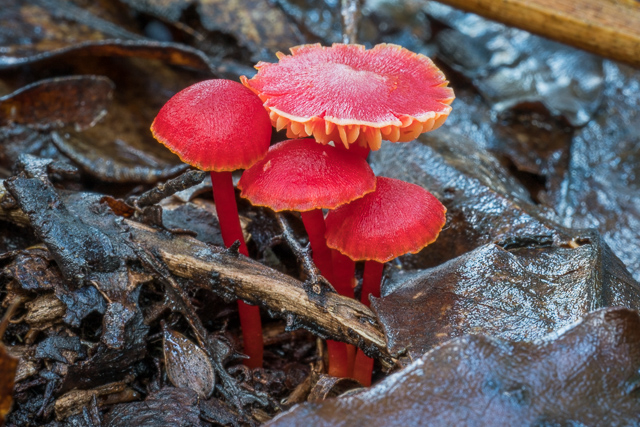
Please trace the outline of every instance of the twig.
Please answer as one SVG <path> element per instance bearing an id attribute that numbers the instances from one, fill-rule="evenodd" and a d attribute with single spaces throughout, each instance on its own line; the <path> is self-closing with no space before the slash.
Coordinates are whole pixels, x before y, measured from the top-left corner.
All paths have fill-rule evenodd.
<path id="1" fill-rule="evenodd" d="M 136 198 L 129 198 L 128 203 L 139 208 L 143 208 L 158 203 L 163 199 L 200 183 L 206 178 L 207 172 L 196 170 L 189 170 L 179 176 L 159 185 Z"/>
<path id="2" fill-rule="evenodd" d="M 346 44 L 350 44 L 357 43 L 358 24 L 360 19 L 361 7 L 360 0 L 341 0 L 341 10 L 343 33 L 342 41 Z"/>
<path id="3" fill-rule="evenodd" d="M 266 308 L 273 317 L 285 318 L 288 329 L 304 328 L 322 337 L 341 341 L 361 347 L 369 356 L 378 358 L 388 367 L 395 363 L 386 346 L 386 340 L 373 313 L 370 309 L 354 299 L 331 292 L 312 293 L 303 283 L 244 256 L 230 254 L 224 249 L 213 247 L 188 236 L 174 236 L 166 234 L 131 220 L 124 220 L 134 241 L 152 250 L 155 256 L 166 264 L 169 271 L 176 276 L 193 279 L 199 286 L 210 290 L 230 300 L 237 299 Z"/>
<path id="4" fill-rule="evenodd" d="M 19 306 L 27 299 L 20 296 L 14 300 L 5 312 L 4 315 L 0 321 L 0 342 L 2 341 L 4 334 L 9 323 L 11 323 L 11 319 Z"/>
<path id="5" fill-rule="evenodd" d="M 314 293 L 319 294 L 324 290 L 325 291 L 336 292 L 332 286 L 320 273 L 312 258 L 310 244 L 303 248 L 295 237 L 288 221 L 282 214 L 276 212 L 276 218 L 282 230 L 282 234 L 281 238 L 286 242 L 301 263 L 304 270 L 308 278 L 307 282 Z M 321 287 L 315 289 L 313 287 Z"/>

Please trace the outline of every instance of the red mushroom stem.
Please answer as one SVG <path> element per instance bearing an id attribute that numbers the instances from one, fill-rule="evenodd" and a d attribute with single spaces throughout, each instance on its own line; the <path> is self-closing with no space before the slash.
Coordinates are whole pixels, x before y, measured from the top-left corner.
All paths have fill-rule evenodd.
<path id="1" fill-rule="evenodd" d="M 312 251 L 312 257 L 314 262 L 324 277 L 331 283 L 333 283 L 333 270 L 332 266 L 331 253 L 326 244 L 325 235 L 326 228 L 322 209 L 316 209 L 300 213 L 308 236 Z"/>
<path id="2" fill-rule="evenodd" d="M 378 299 L 380 296 L 380 288 L 384 264 L 379 262 L 370 260 L 365 262 L 365 267 L 363 275 L 363 280 L 361 296 L 361 302 L 369 307 L 370 303 L 369 296 L 372 295 Z M 355 360 L 353 377 L 363 385 L 367 387 L 371 385 L 371 379 L 374 360 L 365 355 L 359 348 Z"/>
<path id="3" fill-rule="evenodd" d="M 240 242 L 239 252 L 248 257 L 248 250 L 243 235 L 239 218 L 231 172 L 220 172 L 212 171 L 211 176 L 213 195 L 223 241 L 226 247 L 230 247 L 236 241 Z M 263 366 L 263 343 L 260 313 L 258 307 L 249 305 L 239 300 L 238 306 L 241 328 L 243 332 L 244 352 L 249 358 L 244 361 L 245 365 L 252 369 Z"/>
<path id="4" fill-rule="evenodd" d="M 325 234 L 326 228 L 323 214 L 321 209 L 317 209 L 300 213 L 306 230 L 309 237 L 309 241 L 312 249 L 312 257 L 321 274 L 331 283 L 335 286 L 334 281 L 333 267 L 331 251 L 326 245 Z M 350 374 L 346 343 L 331 340 L 327 340 L 327 346 L 329 358 L 329 367 L 328 374 L 335 377 L 346 377 Z"/>
<path id="5" fill-rule="evenodd" d="M 355 261 L 336 250 L 331 249 L 334 278 L 333 286 L 339 294 L 347 297 L 354 298 L 354 286 L 353 286 L 355 271 Z M 357 348 L 354 345 L 346 344 L 348 371 L 348 376 L 352 377 Z"/>
<path id="6" fill-rule="evenodd" d="M 363 282 L 361 296 L 361 302 L 369 307 L 370 303 L 369 296 L 372 295 L 377 298 L 379 298 L 381 293 L 380 290 L 383 270 L 385 264 L 375 261 L 370 260 L 365 262 L 365 266 L 363 276 Z"/>

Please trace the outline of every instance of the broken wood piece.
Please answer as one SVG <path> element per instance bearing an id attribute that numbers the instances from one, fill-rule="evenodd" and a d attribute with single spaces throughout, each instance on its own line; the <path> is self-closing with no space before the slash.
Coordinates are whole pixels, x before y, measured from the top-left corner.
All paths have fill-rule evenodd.
<path id="1" fill-rule="evenodd" d="M 107 384 L 91 390 L 73 390 L 66 393 L 55 401 L 54 407 L 56 415 L 56 419 L 61 420 L 75 414 L 81 413 L 84 407 L 88 405 L 94 397 L 98 397 L 98 402 L 99 406 L 124 402 L 128 402 L 139 399 L 140 395 L 134 390 L 128 387 L 125 381 Z"/>
<path id="2" fill-rule="evenodd" d="M 197 283 L 228 299 L 241 299 L 251 304 L 258 305 L 266 309 L 275 317 L 281 317 L 287 320 L 288 329 L 305 328 L 323 337 L 338 339 L 361 348 L 369 355 L 379 358 L 389 366 L 395 363 L 386 348 L 386 341 L 378 326 L 376 318 L 368 308 L 356 300 L 331 292 L 307 290 L 301 282 L 243 256 L 231 254 L 224 250 L 215 248 L 188 236 L 171 236 L 130 220 L 124 220 L 130 228 L 132 240 L 151 250 L 168 268 L 176 276 L 193 279 Z"/>
<path id="3" fill-rule="evenodd" d="M 624 62 L 640 68 L 640 2 L 633 0 L 504 0 L 500 1 L 490 0 L 438 0 L 439 2 L 498 21 L 507 25 L 514 26 L 544 37 L 558 41 L 609 58 Z"/>
<path id="4" fill-rule="evenodd" d="M 159 184 L 155 187 L 136 198 L 132 198 L 129 202 L 137 207 L 141 208 L 155 204 L 159 202 L 163 199 L 200 183 L 208 176 L 207 172 L 198 170 L 189 170 L 179 176 L 164 183 Z"/>

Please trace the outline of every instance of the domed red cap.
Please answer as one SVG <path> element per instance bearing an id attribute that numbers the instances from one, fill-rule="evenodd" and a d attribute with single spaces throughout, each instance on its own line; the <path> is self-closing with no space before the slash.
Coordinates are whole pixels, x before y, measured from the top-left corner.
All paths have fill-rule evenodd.
<path id="1" fill-rule="evenodd" d="M 419 186 L 391 178 L 378 177 L 376 190 L 359 199 L 330 212 L 326 218 L 326 230 L 327 246 L 338 250 L 355 261 L 372 260 L 383 263 L 407 253 L 416 253 L 435 240 L 446 222 L 446 208 L 430 193 Z"/>
<path id="2" fill-rule="evenodd" d="M 269 207 L 276 211 L 290 210 L 302 212 L 322 208 L 331 209 L 354 200 L 375 189 L 376 179 L 372 170 L 362 157 L 350 152 L 329 145 L 323 146 L 309 139 L 298 139 L 285 141 L 271 147 L 267 155 L 253 166 L 244 172 L 238 184 L 242 197 L 247 198 L 253 205 Z"/>
<path id="3" fill-rule="evenodd" d="M 203 170 L 212 171 L 229 171 L 248 168 L 265 155 L 269 147 L 272 129 L 269 118 L 259 98 L 251 91 L 239 83 L 229 80 L 217 79 L 204 81 L 186 88 L 175 95 L 163 106 L 151 126 L 151 130 L 155 138 L 180 157 L 182 161 Z"/>
<path id="4" fill-rule="evenodd" d="M 331 47 L 323 47 L 318 44 L 291 48 L 291 55 L 278 54 L 279 63 L 260 63 L 255 66 L 259 71 L 251 80 L 241 76 L 242 83 L 256 92 L 263 101 L 274 126 L 279 130 L 286 127 L 289 138 L 312 136 L 324 145 L 330 141 L 347 145 L 355 143 L 378 150 L 383 139 L 395 142 L 413 141 L 420 133 L 436 129 L 445 121 L 449 114 L 454 95 L 444 75 L 428 57 L 391 44 L 380 44 L 369 50 L 360 45 L 335 44 Z"/>

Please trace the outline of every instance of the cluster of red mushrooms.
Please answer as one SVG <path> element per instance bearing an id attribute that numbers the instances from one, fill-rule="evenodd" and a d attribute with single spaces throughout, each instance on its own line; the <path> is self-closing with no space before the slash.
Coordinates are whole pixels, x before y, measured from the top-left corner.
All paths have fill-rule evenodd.
<path id="1" fill-rule="evenodd" d="M 414 140 L 419 134 L 438 128 L 447 118 L 454 95 L 444 75 L 429 58 L 396 45 L 382 44 L 368 50 L 359 45 L 335 44 L 330 48 L 315 44 L 291 48 L 291 55 L 277 54 L 279 63 L 257 63 L 258 74 L 251 79 L 241 78 L 242 83 L 219 79 L 203 81 L 180 91 L 164 105 L 151 126 L 154 137 L 188 164 L 211 172 L 214 199 L 224 242 L 228 248 L 238 240 L 240 253 L 249 256 L 239 221 L 231 171 L 245 169 L 238 185 L 242 196 L 255 205 L 269 207 L 275 211 L 299 211 L 309 238 L 314 262 L 322 274 L 341 295 L 354 297 L 355 261 L 365 261 L 360 300 L 368 306 L 370 296 L 379 297 L 384 263 L 407 253 L 416 253 L 435 240 L 445 223 L 445 208 L 433 195 L 421 187 L 395 179 L 375 176 L 366 160 L 369 150 L 379 150 L 382 141 L 405 142 Z M 370 385 L 374 361 L 355 348 L 340 342 L 328 341 L 329 375 L 355 378 L 364 385 Z M 262 367 L 263 349 L 261 322 L 258 308 L 238 301 L 247 367 Z M 270 146 L 272 127 L 286 129 L 288 140 Z"/>

